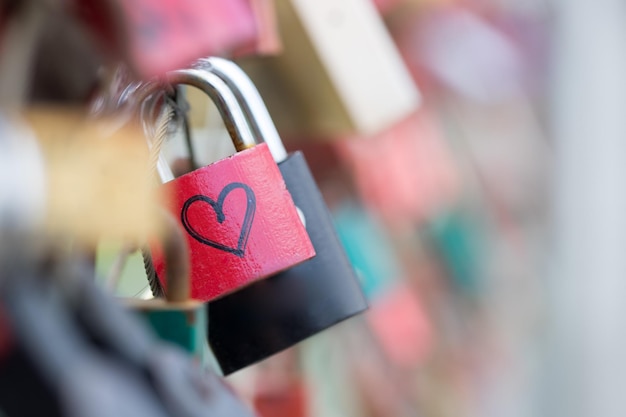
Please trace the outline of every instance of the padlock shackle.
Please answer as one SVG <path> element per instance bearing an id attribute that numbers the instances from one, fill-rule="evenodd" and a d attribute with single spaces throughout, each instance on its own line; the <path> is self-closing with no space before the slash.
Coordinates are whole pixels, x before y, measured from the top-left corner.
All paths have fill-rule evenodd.
<path id="1" fill-rule="evenodd" d="M 242 110 L 245 115 L 249 125 L 256 137 L 262 139 L 268 146 L 275 162 L 279 163 L 285 160 L 288 155 L 273 121 L 261 96 L 257 88 L 249 77 L 238 65 L 231 61 L 222 58 L 214 57 L 200 59 L 196 63 L 194 68 L 206 70 L 218 76 L 234 94 Z"/>
<path id="2" fill-rule="evenodd" d="M 195 87 L 203 91 L 212 99 L 221 115 L 228 132 L 232 139 L 237 151 L 241 151 L 255 146 L 257 143 L 251 129 L 235 95 L 229 86 L 220 78 L 214 74 L 195 69 L 182 69 L 173 71 L 168 73 L 168 81 L 173 84 L 183 84 Z"/>
<path id="3" fill-rule="evenodd" d="M 189 301 L 191 292 L 190 285 L 190 267 L 189 252 L 186 239 L 178 223 L 172 215 L 163 209 L 160 209 L 163 249 L 166 269 L 165 274 L 166 286 L 165 297 L 167 301 L 171 303 L 178 302 L 184 302 Z"/>
<path id="4" fill-rule="evenodd" d="M 215 74 L 197 69 L 181 69 L 166 73 L 166 82 L 171 85 L 177 85 L 182 84 L 191 86 L 199 89 L 208 95 L 215 104 L 237 151 L 241 151 L 252 147 L 256 145 L 255 137 L 242 110 L 238 100 L 227 84 Z M 143 84 L 133 92 L 133 100 L 137 103 L 143 103 L 152 96 L 168 87 L 162 82 L 154 81 Z"/>

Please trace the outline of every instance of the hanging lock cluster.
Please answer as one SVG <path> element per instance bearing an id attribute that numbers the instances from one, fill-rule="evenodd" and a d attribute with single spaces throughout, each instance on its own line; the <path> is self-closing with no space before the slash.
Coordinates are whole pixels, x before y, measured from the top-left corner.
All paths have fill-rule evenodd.
<path id="1" fill-rule="evenodd" d="M 216 105 L 238 152 L 229 157 L 169 181 L 163 186 L 170 198 L 169 210 L 179 221 L 180 228 L 185 231 L 190 250 L 191 270 L 191 297 L 208 303 L 208 342 L 223 373 L 229 374 L 266 358 L 366 309 L 367 304 L 354 271 L 335 232 L 330 214 L 301 152 L 287 153 L 258 91 L 246 74 L 235 63 L 219 58 L 199 60 L 192 68 L 167 73 L 167 82 L 171 85 L 185 84 L 204 91 Z M 170 283 L 165 278 L 168 261 L 158 245 L 151 245 L 157 275 L 167 294 Z M 141 86 L 136 92 L 139 102 L 156 99 L 165 92 L 163 85 L 155 82 Z"/>

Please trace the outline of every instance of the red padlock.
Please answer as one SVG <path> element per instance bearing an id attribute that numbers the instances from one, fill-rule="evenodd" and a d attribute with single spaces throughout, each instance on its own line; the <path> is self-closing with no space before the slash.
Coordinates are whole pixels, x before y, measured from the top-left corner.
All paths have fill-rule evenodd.
<path id="1" fill-rule="evenodd" d="M 258 280 L 275 274 L 313 257 L 315 251 L 277 166 L 266 144 L 257 144 L 230 88 L 218 77 L 205 71 L 186 69 L 167 73 L 168 82 L 174 85 L 181 84 L 191 85 L 208 93 L 213 97 L 238 152 L 229 157 L 174 179 L 163 186 L 170 199 L 170 209 L 180 221 L 187 233 L 191 263 L 191 298 L 205 301 L 213 300 L 242 288 Z M 152 249 L 155 269 L 160 281 L 164 285 L 164 261 L 161 251 L 153 245 Z M 158 84 L 154 83 L 142 88 L 144 96 Z"/>

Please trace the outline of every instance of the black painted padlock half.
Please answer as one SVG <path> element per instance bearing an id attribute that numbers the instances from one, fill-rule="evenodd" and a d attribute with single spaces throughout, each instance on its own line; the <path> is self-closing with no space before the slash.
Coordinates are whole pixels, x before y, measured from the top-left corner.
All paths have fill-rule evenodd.
<path id="1" fill-rule="evenodd" d="M 354 271 L 337 236 L 330 214 L 301 152 L 287 154 L 269 114 L 256 88 L 246 74 L 235 63 L 219 58 L 209 58 L 198 62 L 197 68 L 209 71 L 217 75 L 231 87 L 241 106 L 255 135 L 267 143 L 295 203 L 303 215 L 306 228 L 317 254 L 314 258 L 299 265 L 209 304 L 208 309 L 209 343 L 225 375 L 229 374 L 266 358 L 367 309 L 367 304 Z"/>

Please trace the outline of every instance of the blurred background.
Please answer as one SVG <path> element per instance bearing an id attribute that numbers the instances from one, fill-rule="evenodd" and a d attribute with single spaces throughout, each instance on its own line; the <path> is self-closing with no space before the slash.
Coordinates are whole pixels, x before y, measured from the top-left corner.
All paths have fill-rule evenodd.
<path id="1" fill-rule="evenodd" d="M 120 91 L 113 70 L 122 62 L 131 80 L 146 80 L 210 54 L 236 60 L 255 82 L 288 149 L 303 151 L 333 216 L 337 231 L 370 304 L 369 310 L 263 362 L 229 376 L 226 381 L 263 417 L 416 416 L 433 417 L 624 416 L 626 384 L 626 259 L 626 116 L 626 3 L 613 0 L 242 0 L 234 1 L 0 0 L 0 146 L 0 217 L 5 233 L 23 222 L 83 237 L 93 243 L 99 275 L 106 278 L 121 247 L 121 237 L 151 227 L 144 215 L 152 197 L 135 162 L 138 150 L 128 149 L 140 133 L 117 131 L 115 118 L 94 129 L 89 113 L 107 106 L 106 98 Z M 235 152 L 216 109 L 203 94 L 189 88 L 185 93 L 195 162 L 205 165 Z M 149 291 L 140 254 L 133 254 L 111 290 L 121 296 L 139 297 Z M 108 159 L 85 149 L 68 162 L 66 140 L 98 141 L 94 133 L 109 129 L 122 136 Z M 189 149 L 180 131 L 163 146 L 171 167 L 179 174 L 189 170 Z M 85 175 L 84 167 L 95 162 L 114 169 L 120 176 Z M 45 171 L 30 147 L 40 142 Z M 93 198 L 79 198 L 76 189 L 89 189 Z"/>

